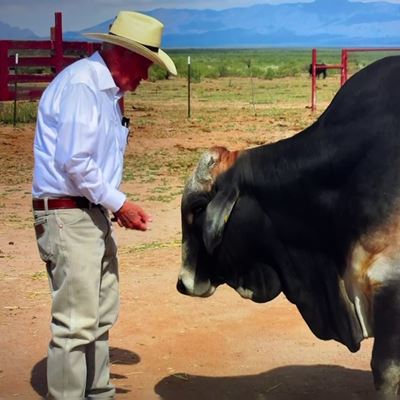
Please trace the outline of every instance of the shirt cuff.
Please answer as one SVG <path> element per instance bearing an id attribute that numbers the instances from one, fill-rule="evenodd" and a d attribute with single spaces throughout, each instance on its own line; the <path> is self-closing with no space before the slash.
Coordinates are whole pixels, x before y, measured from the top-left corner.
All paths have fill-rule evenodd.
<path id="1" fill-rule="evenodd" d="M 115 212 L 119 210 L 122 206 L 126 199 L 126 195 L 123 193 L 115 189 L 111 189 L 113 190 L 109 190 L 100 203 L 102 206 L 108 209 L 112 212 Z"/>

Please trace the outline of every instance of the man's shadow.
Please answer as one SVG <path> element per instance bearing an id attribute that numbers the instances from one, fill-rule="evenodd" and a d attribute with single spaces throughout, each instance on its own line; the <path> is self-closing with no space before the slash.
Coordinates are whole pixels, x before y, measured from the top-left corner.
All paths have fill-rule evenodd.
<path id="1" fill-rule="evenodd" d="M 44 358 L 36 364 L 33 368 L 31 372 L 31 378 L 30 382 L 32 387 L 36 392 L 36 393 L 42 397 L 45 397 L 47 393 L 47 358 Z M 114 347 L 110 347 L 110 363 L 113 364 L 134 365 L 140 362 L 140 357 L 135 353 L 129 350 Z M 126 378 L 123 376 L 111 373 L 111 378 L 120 379 Z M 124 393 L 128 392 L 128 390 L 116 387 L 116 393 Z"/>
<path id="2" fill-rule="evenodd" d="M 201 376 L 178 373 L 165 377 L 155 387 L 155 393 L 159 395 L 162 400 L 258 400 L 373 400 L 376 396 L 371 372 L 344 368 L 338 366 L 324 365 L 304 366 L 300 365 L 283 367 L 255 375 L 241 376 L 213 377 Z"/>

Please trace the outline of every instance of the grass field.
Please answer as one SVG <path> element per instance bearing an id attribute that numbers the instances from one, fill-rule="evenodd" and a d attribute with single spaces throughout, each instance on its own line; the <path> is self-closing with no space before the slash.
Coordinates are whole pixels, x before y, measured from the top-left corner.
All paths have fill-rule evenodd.
<path id="1" fill-rule="evenodd" d="M 169 50 L 168 52 L 176 64 L 179 76 L 187 80 L 188 74 L 188 56 L 191 60 L 190 73 L 194 99 L 205 102 L 234 101 L 250 102 L 253 106 L 253 112 L 257 112 L 257 105 L 263 104 L 300 103 L 308 104 L 311 89 L 308 77 L 308 68 L 311 61 L 311 49 L 295 49 L 276 48 L 272 49 L 203 49 Z M 396 52 L 361 52 L 349 54 L 349 76 L 375 60 Z M 330 100 L 339 87 L 339 81 L 340 71 L 331 69 L 327 75 L 335 80 L 320 81 L 318 99 L 322 103 Z M 34 122 L 36 114 L 36 102 L 22 101 L 18 103 L 17 122 Z M 187 83 L 179 81 L 178 85 L 165 85 L 171 89 L 161 95 L 167 98 L 171 98 L 178 101 L 187 99 Z M 318 49 L 318 62 L 323 62 L 327 64 L 340 64 L 341 49 Z M 13 102 L 2 102 L 0 106 L 0 121 L 8 124 L 13 123 Z M 156 83 L 167 79 L 165 71 L 154 65 L 150 72 L 149 81 Z M 160 92 L 157 85 L 144 94 L 151 97 Z"/>
<path id="2" fill-rule="evenodd" d="M 251 76 L 263 79 L 269 79 L 298 76 L 307 72 L 311 59 L 311 49 L 295 48 L 271 48 L 267 49 L 201 49 L 179 50 L 170 50 L 169 53 L 177 65 L 177 69 L 180 76 L 187 76 L 187 60 L 189 55 L 191 59 L 191 74 L 193 79 L 228 77 L 247 77 Z M 364 52 L 350 53 L 348 61 L 349 70 L 351 74 L 379 58 L 396 53 L 391 51 L 389 52 Z M 340 64 L 341 58 L 341 49 L 325 49 L 317 50 L 317 61 L 329 64 Z M 330 70 L 328 74 L 339 75 L 339 70 Z"/>

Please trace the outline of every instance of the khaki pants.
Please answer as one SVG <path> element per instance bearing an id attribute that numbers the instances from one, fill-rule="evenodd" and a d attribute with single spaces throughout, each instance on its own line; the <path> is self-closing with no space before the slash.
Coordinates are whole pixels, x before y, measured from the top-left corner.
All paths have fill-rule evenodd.
<path id="1" fill-rule="evenodd" d="M 87 398 L 92 399 L 114 399 L 115 390 L 109 379 L 109 359 L 108 332 L 117 319 L 119 304 L 118 273 L 117 251 L 107 211 L 100 207 L 93 207 L 89 209 L 76 209 L 41 211 L 34 211 L 35 229 L 40 256 L 46 264 L 52 297 L 51 324 L 52 338 L 49 345 L 47 364 L 48 398 L 75 400 Z"/>

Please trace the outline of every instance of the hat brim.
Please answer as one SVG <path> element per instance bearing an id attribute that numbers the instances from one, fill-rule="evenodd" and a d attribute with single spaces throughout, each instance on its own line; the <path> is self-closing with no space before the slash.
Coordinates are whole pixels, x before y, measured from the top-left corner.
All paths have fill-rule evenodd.
<path id="1" fill-rule="evenodd" d="M 82 33 L 88 37 L 97 39 L 123 47 L 133 52 L 137 53 L 146 58 L 150 60 L 154 63 L 163 67 L 172 75 L 177 75 L 177 71 L 174 63 L 170 57 L 162 50 L 160 49 L 156 52 L 151 50 L 137 42 L 123 37 L 106 33 L 93 33 Z"/>

